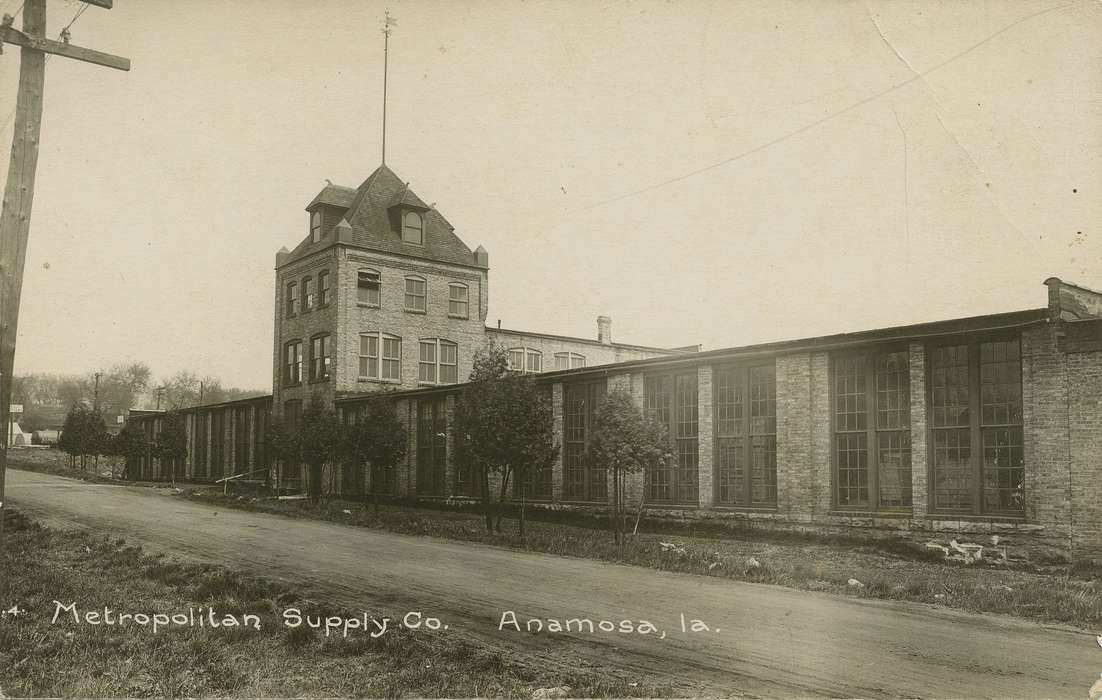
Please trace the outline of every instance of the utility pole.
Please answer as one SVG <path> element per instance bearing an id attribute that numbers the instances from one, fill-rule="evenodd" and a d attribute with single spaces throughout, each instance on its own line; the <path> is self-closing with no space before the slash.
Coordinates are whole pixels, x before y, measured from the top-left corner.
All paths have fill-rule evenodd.
<path id="1" fill-rule="evenodd" d="M 6 43 L 20 46 L 20 70 L 10 165 L 0 213 L 0 424 L 7 425 L 9 418 L 18 318 L 40 140 L 46 54 L 52 54 L 127 71 L 130 67 L 130 60 L 70 44 L 68 26 L 62 33 L 63 42 L 46 39 L 46 0 L 26 0 L 23 6 L 22 32 L 12 26 L 14 19 L 6 14 L 0 22 L 0 49 Z M 0 446 L 0 552 L 3 546 L 4 494 L 8 439 L 6 435 Z M 87 4 L 110 9 L 114 0 L 81 0 Z"/>
<path id="2" fill-rule="evenodd" d="M 94 389 L 93 412 L 97 414 L 99 409 L 98 398 L 99 387 L 101 372 L 96 372 L 94 375 Z"/>

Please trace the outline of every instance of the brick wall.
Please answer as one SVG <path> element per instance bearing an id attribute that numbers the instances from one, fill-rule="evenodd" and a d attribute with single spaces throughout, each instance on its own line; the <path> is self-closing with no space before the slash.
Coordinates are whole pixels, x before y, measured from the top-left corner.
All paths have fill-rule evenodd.
<path id="1" fill-rule="evenodd" d="M 1073 549 L 1078 557 L 1102 560 L 1102 351 L 1068 353 L 1068 372 L 1075 380 L 1069 383 L 1069 398 L 1070 412 L 1069 421 L 1071 462 L 1069 479 L 1072 498 Z"/>

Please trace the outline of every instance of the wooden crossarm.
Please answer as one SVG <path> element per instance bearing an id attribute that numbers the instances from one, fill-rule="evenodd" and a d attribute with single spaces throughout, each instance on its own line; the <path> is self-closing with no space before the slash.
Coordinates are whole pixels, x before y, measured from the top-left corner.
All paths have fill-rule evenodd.
<path id="1" fill-rule="evenodd" d="M 58 55 L 129 72 L 131 65 L 129 59 L 53 40 L 28 35 L 10 26 L 2 27 L 2 34 L 0 40 L 25 48 Z"/>

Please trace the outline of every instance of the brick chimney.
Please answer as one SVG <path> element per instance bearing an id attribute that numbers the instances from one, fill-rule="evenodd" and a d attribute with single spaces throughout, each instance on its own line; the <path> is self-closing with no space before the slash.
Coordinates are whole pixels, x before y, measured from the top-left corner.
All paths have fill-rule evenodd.
<path id="1" fill-rule="evenodd" d="M 598 342 L 608 345 L 612 343 L 611 334 L 611 328 L 612 320 L 610 317 L 602 315 L 597 318 L 598 334 Z"/>

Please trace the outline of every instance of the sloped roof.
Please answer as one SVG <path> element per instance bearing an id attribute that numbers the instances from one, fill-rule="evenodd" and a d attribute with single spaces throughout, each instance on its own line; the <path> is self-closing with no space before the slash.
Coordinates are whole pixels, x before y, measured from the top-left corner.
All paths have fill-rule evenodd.
<path id="1" fill-rule="evenodd" d="M 335 185 L 327 185 L 314 199 L 308 208 L 320 203 L 344 209 L 344 219 L 351 227 L 341 242 L 366 249 L 477 268 L 474 253 L 454 232 L 454 228 L 440 213 L 427 205 L 387 166 L 381 165 L 355 190 Z M 389 213 L 389 208 L 396 205 L 410 206 L 423 211 L 424 231 L 424 245 L 417 245 L 404 242 Z M 292 252 L 288 262 L 313 251 L 315 245 L 308 235 Z M 331 231 L 324 231 L 323 245 L 333 244 Z"/>
<path id="2" fill-rule="evenodd" d="M 323 204 L 335 206 L 343 208 L 348 208 L 354 200 L 356 195 L 356 189 L 332 184 L 327 184 L 315 197 L 306 208 L 307 210 L 311 209 L 318 204 Z"/>

